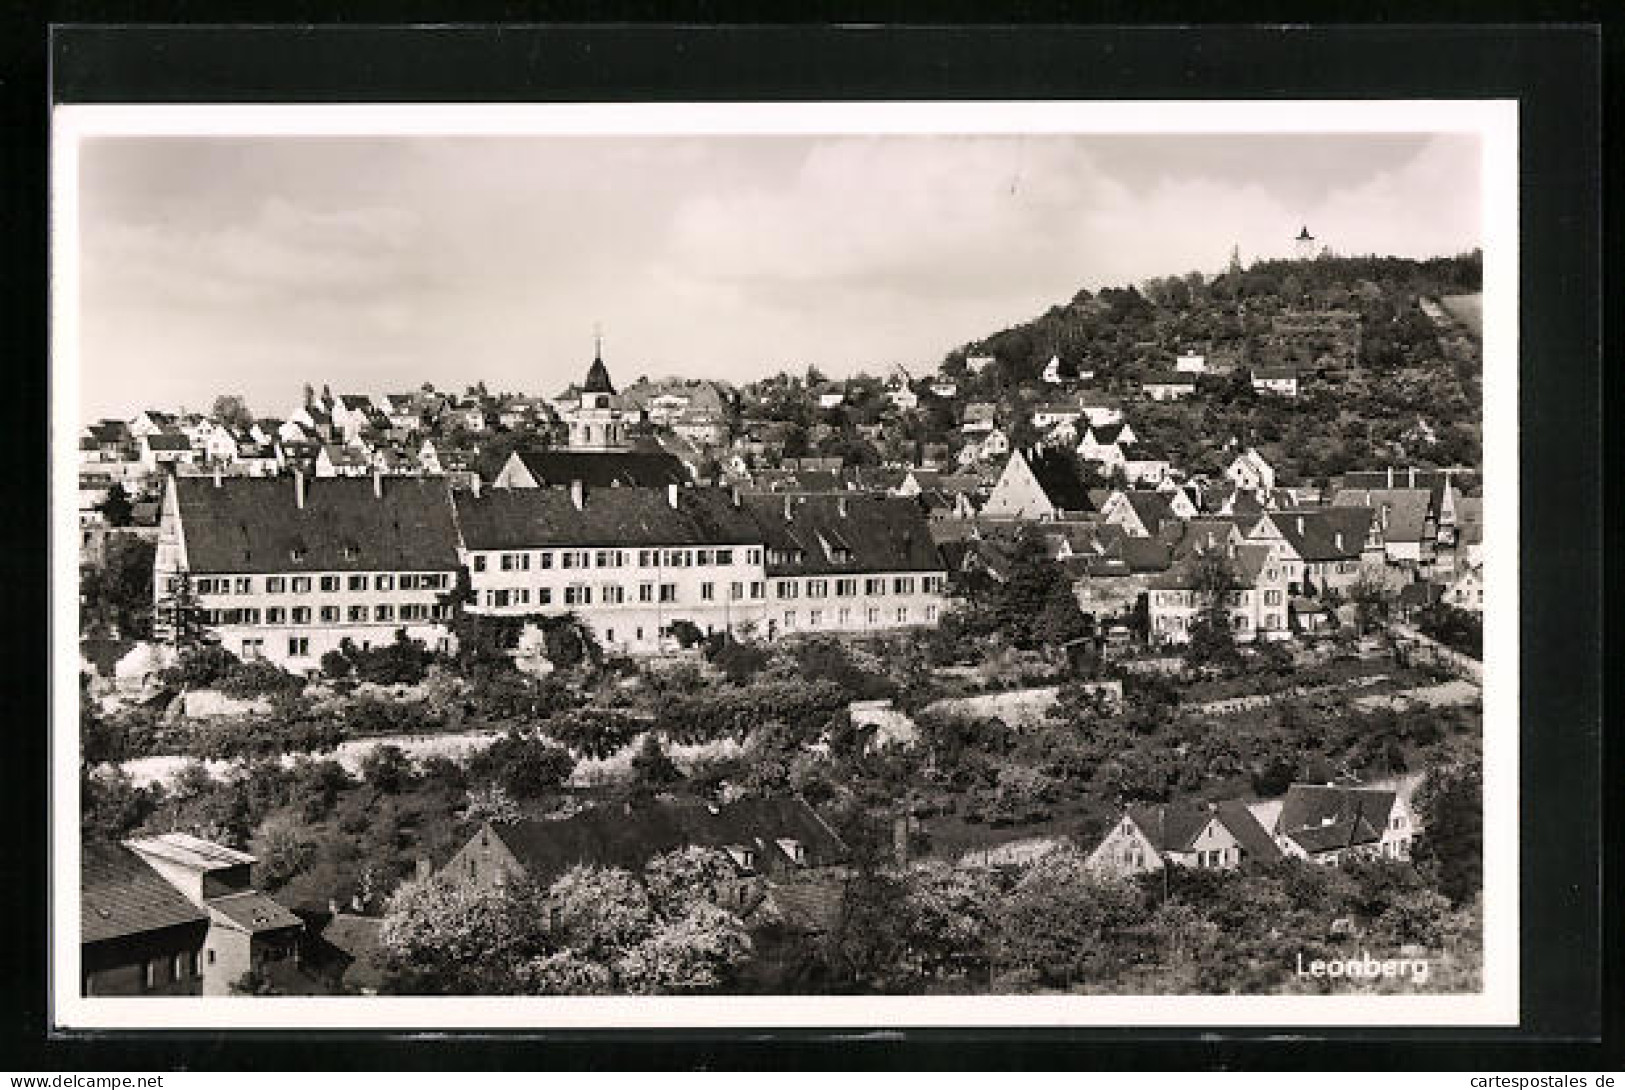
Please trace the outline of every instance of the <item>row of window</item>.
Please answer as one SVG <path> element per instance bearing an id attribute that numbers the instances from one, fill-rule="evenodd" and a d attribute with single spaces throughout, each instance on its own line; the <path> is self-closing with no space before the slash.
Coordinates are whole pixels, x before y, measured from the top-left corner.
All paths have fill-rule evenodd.
<path id="1" fill-rule="evenodd" d="M 676 548 L 628 550 L 617 549 L 520 551 L 489 554 L 473 553 L 471 563 L 473 571 L 530 571 L 533 565 L 539 570 L 562 569 L 616 569 L 630 566 L 635 554 L 636 566 L 642 568 L 675 568 L 734 565 L 736 548 Z M 763 552 L 759 547 L 742 549 L 745 564 L 760 565 Z"/>
<path id="2" fill-rule="evenodd" d="M 408 590 L 446 590 L 452 582 L 449 573 L 380 573 L 370 576 L 366 574 L 307 576 L 264 576 L 263 591 L 270 594 L 290 593 L 303 594 L 318 590 L 327 594 L 345 590 L 352 592 Z M 256 578 L 251 576 L 202 576 L 193 580 L 193 590 L 199 594 L 230 594 L 245 595 L 255 593 Z"/>
<path id="3" fill-rule="evenodd" d="M 208 625 L 252 625 L 366 623 L 408 622 L 450 619 L 453 607 L 446 604 L 411 603 L 371 605 L 337 605 L 253 608 L 205 609 L 197 611 L 201 622 Z"/>
<path id="4" fill-rule="evenodd" d="M 619 584 L 604 583 L 596 587 L 585 584 L 572 584 L 562 589 L 561 603 L 567 606 L 585 606 L 594 604 L 595 598 L 599 604 L 613 606 L 625 604 L 628 600 L 627 588 Z M 490 608 L 531 605 L 549 606 L 555 603 L 554 587 L 520 588 L 487 589 L 483 596 L 483 604 Z M 677 584 L 645 582 L 635 588 L 635 601 L 640 604 L 671 604 L 677 601 Z M 736 581 L 728 585 L 729 599 L 733 601 L 760 600 L 764 597 L 764 584 L 758 581 L 747 583 Z M 704 581 L 699 588 L 701 602 L 717 601 L 717 583 Z"/>
<path id="5" fill-rule="evenodd" d="M 820 608 L 807 611 L 807 626 L 811 628 L 823 627 L 829 614 Z M 835 613 L 834 624 L 838 627 L 848 627 L 852 622 L 852 611 L 850 607 L 842 607 Z M 788 610 L 783 613 L 783 627 L 786 631 L 797 629 L 801 623 L 797 610 Z M 907 606 L 895 608 L 890 619 L 897 624 L 908 624 L 911 620 L 911 611 Z M 866 611 L 866 622 L 870 625 L 882 624 L 883 611 L 880 607 L 869 607 Z M 938 606 L 931 605 L 924 608 L 925 622 L 935 622 L 938 617 Z"/>
<path id="6" fill-rule="evenodd" d="M 944 582 L 942 576 L 927 576 L 921 577 L 899 576 L 890 578 L 890 592 L 897 595 L 915 594 L 917 585 L 924 593 L 940 593 Z M 810 599 L 829 598 L 830 579 L 812 578 L 805 581 L 805 596 Z M 780 600 L 794 599 L 801 596 L 801 583 L 794 580 L 777 580 L 775 586 L 775 596 Z M 835 597 L 856 597 L 859 579 L 847 577 L 833 580 Z M 886 577 L 870 577 L 863 580 L 864 594 L 868 596 L 883 596 L 887 593 L 888 581 Z"/>

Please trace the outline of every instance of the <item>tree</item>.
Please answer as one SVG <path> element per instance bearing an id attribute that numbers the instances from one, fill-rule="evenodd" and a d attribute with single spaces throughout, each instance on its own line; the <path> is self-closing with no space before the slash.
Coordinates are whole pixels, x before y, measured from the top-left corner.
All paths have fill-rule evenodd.
<path id="1" fill-rule="evenodd" d="M 411 760 L 400 747 L 390 744 L 385 744 L 373 747 L 362 759 L 360 768 L 362 780 L 376 790 L 387 795 L 397 794 L 409 785 L 414 777 L 414 767 Z"/>
<path id="2" fill-rule="evenodd" d="M 649 895 L 634 875 L 624 869 L 586 864 L 572 867 L 551 884 L 546 895 L 556 923 L 552 930 L 554 940 L 593 960 L 608 964 L 648 937 L 654 929 L 655 917 Z"/>
<path id="3" fill-rule="evenodd" d="M 1060 567 L 1050 558 L 1042 537 L 1029 527 L 1024 527 L 1017 538 L 1007 580 L 996 592 L 993 610 L 998 630 L 1006 634 L 1017 647 L 1031 649 L 1042 645 L 1035 623 L 1056 600 L 1057 588 L 1064 592 L 1069 590 Z"/>
<path id="4" fill-rule="evenodd" d="M 153 616 L 153 570 L 155 543 L 129 535 L 117 535 L 108 540 L 101 562 L 84 569 L 81 574 L 81 624 L 86 634 L 105 633 L 131 639 L 146 639 L 151 635 Z"/>
<path id="5" fill-rule="evenodd" d="M 220 395 L 215 398 L 209 415 L 218 422 L 234 429 L 245 430 L 254 424 L 254 418 L 243 397 L 239 395 Z"/>
<path id="6" fill-rule="evenodd" d="M 1067 847 L 1050 853 L 1035 861 L 999 906 L 995 915 L 999 958 L 1006 965 L 1037 974 L 1040 979 L 1063 984 L 1099 978 L 1110 973 L 1119 946 L 1109 938 L 1122 928 L 1136 921 L 1141 909 L 1137 889 L 1117 877 L 1091 870 L 1084 855 Z"/>
<path id="7" fill-rule="evenodd" d="M 380 947 L 401 991 L 440 991 L 448 994 L 505 992 L 514 990 L 513 967 L 550 952 L 545 927 L 547 916 L 528 883 L 512 882 L 497 888 L 467 886 L 434 876 L 404 883 L 389 897 L 379 930 Z"/>
<path id="8" fill-rule="evenodd" d="M 1483 843 L 1482 810 L 1482 766 L 1476 762 L 1459 767 L 1430 770 L 1414 800 L 1423 827 L 1412 854 L 1418 863 L 1434 876 L 1434 884 L 1454 904 L 1461 904 L 1478 895 L 1482 889 Z"/>
<path id="9" fill-rule="evenodd" d="M 470 822 L 488 821 L 494 824 L 510 824 L 521 820 L 523 815 L 519 805 L 501 785 L 495 784 L 480 788 L 468 790 L 466 805 L 461 815 L 464 820 Z"/>
<path id="10" fill-rule="evenodd" d="M 534 799 L 562 785 L 574 769 L 575 761 L 567 750 L 549 743 L 534 733 L 512 729 L 508 734 L 494 742 L 471 761 L 471 770 L 477 778 L 487 779 L 502 786 L 514 797 L 520 799 Z"/>
<path id="11" fill-rule="evenodd" d="M 651 795 L 661 792 L 682 781 L 683 777 L 676 765 L 667 755 L 656 736 L 652 732 L 646 735 L 639 751 L 632 759 L 633 789 L 636 794 Z"/>
<path id="12" fill-rule="evenodd" d="M 1349 589 L 1348 598 L 1355 605 L 1358 628 L 1362 634 L 1380 630 L 1389 622 L 1394 597 L 1394 593 L 1380 571 L 1365 568 Z"/>
<path id="13" fill-rule="evenodd" d="M 104 498 L 95 508 L 111 527 L 125 527 L 130 524 L 133 513 L 133 505 L 121 482 L 114 482 L 109 488 Z"/>
<path id="14" fill-rule="evenodd" d="M 1191 627 L 1190 638 L 1185 654 L 1187 664 L 1194 666 L 1212 665 L 1234 666 L 1240 658 L 1230 621 L 1230 597 L 1242 587 L 1233 566 L 1223 552 L 1211 551 L 1199 555 L 1194 561 L 1192 571 L 1192 585 L 1200 611 Z"/>
<path id="15" fill-rule="evenodd" d="M 711 903 L 701 901 L 680 917 L 657 924 L 650 935 L 616 960 L 613 967 L 622 990 L 636 994 L 689 993 L 714 990 L 731 982 L 740 967 L 751 957 L 752 943 L 740 919 Z"/>

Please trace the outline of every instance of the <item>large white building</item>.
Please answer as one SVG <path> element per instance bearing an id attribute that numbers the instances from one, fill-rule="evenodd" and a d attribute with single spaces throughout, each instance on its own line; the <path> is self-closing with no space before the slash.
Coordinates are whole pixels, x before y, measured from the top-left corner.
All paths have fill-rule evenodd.
<path id="1" fill-rule="evenodd" d="M 189 583 L 197 618 L 230 651 L 243 659 L 267 658 L 295 671 L 316 670 L 322 656 L 348 638 L 360 647 L 390 642 L 399 629 L 435 648 L 449 645 L 450 598 L 459 564 L 457 532 L 446 482 L 431 478 L 311 479 L 297 473 L 293 478 L 170 477 L 162 501 L 154 571 L 154 593 L 160 631 L 168 628 L 182 583 Z"/>

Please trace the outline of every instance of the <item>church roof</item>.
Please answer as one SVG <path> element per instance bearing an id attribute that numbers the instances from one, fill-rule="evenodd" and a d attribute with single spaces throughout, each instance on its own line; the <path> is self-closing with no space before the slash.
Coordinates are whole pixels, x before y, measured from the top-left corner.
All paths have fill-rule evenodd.
<path id="1" fill-rule="evenodd" d="M 1301 228 L 1300 235 L 1296 237 L 1300 241 L 1309 240 L 1313 241 L 1313 236 L 1309 234 L 1306 224 Z"/>
<path id="2" fill-rule="evenodd" d="M 589 368 L 583 388 L 583 393 L 590 394 L 605 394 L 614 395 L 616 391 L 612 384 L 607 368 L 600 357 L 596 356 Z"/>

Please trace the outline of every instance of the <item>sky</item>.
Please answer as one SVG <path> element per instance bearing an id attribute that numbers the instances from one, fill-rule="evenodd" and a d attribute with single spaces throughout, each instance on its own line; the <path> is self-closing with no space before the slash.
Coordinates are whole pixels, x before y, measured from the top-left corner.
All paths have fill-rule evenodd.
<path id="1" fill-rule="evenodd" d="M 1302 225 L 1337 253 L 1430 257 L 1480 246 L 1479 139 L 1470 135 L 558 137 L 88 137 L 80 148 L 80 336 L 83 415 L 128 418 L 144 407 L 206 409 L 218 393 L 242 394 L 258 415 L 283 416 L 298 404 L 303 383 L 368 394 L 432 384 L 552 395 L 584 373 L 598 327 L 615 382 L 672 374 L 744 383 L 782 369 L 880 373 L 894 364 L 927 371 L 953 348 L 1041 313 L 1078 292 L 1192 270 L 1222 272 L 1235 245 L 1244 261 L 1287 256 Z"/>

